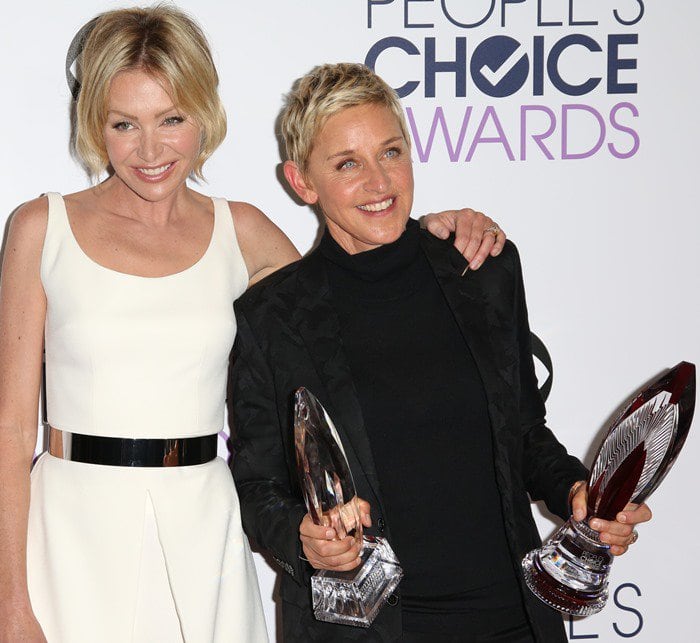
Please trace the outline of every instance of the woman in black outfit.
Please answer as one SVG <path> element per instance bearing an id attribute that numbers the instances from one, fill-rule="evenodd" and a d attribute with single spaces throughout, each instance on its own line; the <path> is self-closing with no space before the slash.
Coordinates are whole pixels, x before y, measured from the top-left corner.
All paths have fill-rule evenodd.
<path id="1" fill-rule="evenodd" d="M 244 529 L 286 569 L 282 584 L 284 641 L 484 641 L 517 643 L 566 641 L 561 618 L 527 591 L 519 566 L 524 553 L 540 544 L 528 497 L 544 500 L 551 511 L 567 519 L 572 504 L 578 519 L 585 517 L 585 467 L 558 442 L 547 426 L 535 376 L 519 258 L 512 242 L 477 272 L 465 270 L 467 262 L 444 242 L 424 234 L 409 216 L 414 196 L 409 136 L 395 92 L 366 67 L 350 63 L 317 67 L 295 86 L 281 120 L 289 158 L 284 167 L 288 183 L 307 204 L 318 205 L 327 223 L 318 249 L 252 288 L 235 305 L 240 328 L 234 351 L 234 473 L 241 500 Z M 314 525 L 306 511 L 294 470 L 295 460 L 290 398 L 297 386 L 306 386 L 320 399 L 338 428 L 362 503 L 367 531 L 388 537 L 406 575 L 369 630 L 317 622 L 310 608 L 309 575 L 316 569 L 348 570 L 358 564 L 358 546 L 350 536 L 339 540 L 331 528 Z M 616 555 L 624 552 L 632 540 L 632 526 L 651 517 L 647 506 L 628 507 L 615 522 L 593 521 Z"/>

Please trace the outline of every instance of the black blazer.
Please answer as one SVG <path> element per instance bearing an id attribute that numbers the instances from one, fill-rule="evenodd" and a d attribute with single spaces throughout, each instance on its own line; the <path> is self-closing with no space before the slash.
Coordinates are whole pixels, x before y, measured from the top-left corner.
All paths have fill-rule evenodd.
<path id="1" fill-rule="evenodd" d="M 292 415 L 292 394 L 302 384 L 315 394 L 333 419 L 344 446 L 359 495 L 371 503 L 373 528 L 367 531 L 391 537 L 383 518 L 382 496 L 360 406 L 339 333 L 338 319 L 330 301 L 323 257 L 316 251 L 256 284 L 235 303 L 238 332 L 234 347 L 232 377 L 233 471 L 240 499 L 243 525 L 248 536 L 268 551 L 285 571 L 281 583 L 284 641 L 396 640 L 401 634 L 400 596 L 392 596 L 369 630 L 320 623 L 313 618 L 310 605 L 310 566 L 303 559 L 297 530 L 306 511 L 296 475 Z M 552 513 L 568 518 L 567 494 L 574 481 L 588 477 L 585 467 L 567 452 L 545 425 L 545 408 L 537 388 L 519 258 L 515 246 L 509 241 L 500 256 L 488 260 L 478 271 L 463 273 L 467 261 L 449 244 L 422 232 L 420 242 L 476 362 L 486 391 L 493 441 L 496 475 L 513 567 L 517 570 L 526 610 L 538 642 L 566 641 L 561 616 L 536 599 L 524 584 L 519 564 L 524 554 L 541 544 L 528 499 L 544 500 Z"/>

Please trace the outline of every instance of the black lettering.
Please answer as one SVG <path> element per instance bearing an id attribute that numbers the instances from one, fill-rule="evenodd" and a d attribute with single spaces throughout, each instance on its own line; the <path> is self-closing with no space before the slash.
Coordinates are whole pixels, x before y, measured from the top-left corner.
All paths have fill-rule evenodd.
<path id="1" fill-rule="evenodd" d="M 445 16 L 452 24 L 462 28 L 471 28 L 479 26 L 485 23 L 492 15 L 495 7 L 495 0 L 490 0 L 490 6 L 488 11 L 484 17 L 476 22 L 472 23 L 464 23 L 457 20 L 451 15 L 447 7 L 447 0 L 441 0 L 442 9 Z"/>
<path id="2" fill-rule="evenodd" d="M 533 84 L 533 96 L 542 96 L 544 93 L 544 36 L 534 36 L 533 41 L 533 58 L 532 62 Z"/>
<path id="3" fill-rule="evenodd" d="M 466 97 L 466 37 L 457 37 L 455 40 L 455 59 L 450 61 L 436 61 L 436 38 L 425 38 L 425 97 L 435 97 L 435 81 L 437 73 L 455 73 L 455 97 Z"/>
<path id="4" fill-rule="evenodd" d="M 571 26 L 590 26 L 597 25 L 599 21 L 584 21 L 586 20 L 578 21 L 574 20 L 574 0 L 569 0 L 569 20 L 568 24 Z"/>
<path id="5" fill-rule="evenodd" d="M 637 83 L 618 83 L 618 72 L 623 69 L 637 69 L 637 62 L 636 58 L 619 58 L 619 45 L 638 44 L 638 34 L 610 34 L 608 37 L 608 55 L 607 88 L 608 94 L 637 94 Z"/>
<path id="6" fill-rule="evenodd" d="M 575 621 L 573 616 L 569 615 L 568 618 L 569 628 L 569 632 L 568 632 L 570 640 L 593 639 L 599 638 L 598 634 L 574 634 L 574 625 Z"/>
<path id="7" fill-rule="evenodd" d="M 404 0 L 404 28 L 433 28 L 435 23 L 419 23 L 413 24 L 409 23 L 408 13 L 409 9 L 409 2 L 434 2 L 434 0 Z"/>
<path id="8" fill-rule="evenodd" d="M 522 3 L 526 0 L 501 0 L 501 27 L 505 27 L 505 8 L 507 4 L 513 4 Z"/>
<path id="9" fill-rule="evenodd" d="M 369 50 L 365 58 L 364 64 L 374 71 L 376 67 L 377 60 L 380 54 L 387 49 L 394 48 L 401 49 L 409 55 L 420 55 L 418 48 L 410 41 L 406 39 L 398 37 L 386 37 L 376 42 Z M 420 85 L 419 81 L 408 81 L 403 85 L 394 89 L 401 98 L 408 96 L 411 93 Z"/>
<path id="10" fill-rule="evenodd" d="M 603 80 L 599 77 L 593 77 L 584 82 L 579 85 L 572 85 L 563 80 L 559 72 L 558 63 L 560 57 L 564 50 L 571 46 L 577 45 L 582 46 L 592 52 L 602 52 L 600 45 L 596 41 L 589 37 L 581 34 L 572 34 L 561 39 L 553 46 L 548 57 L 547 64 L 548 75 L 557 90 L 565 94 L 573 96 L 579 96 L 590 92 Z"/>
<path id="11" fill-rule="evenodd" d="M 367 0 L 367 28 L 372 28 L 372 9 L 373 5 L 384 5 L 392 3 L 395 0 Z"/>
<path id="12" fill-rule="evenodd" d="M 542 0 L 537 0 L 537 26 L 561 26 L 564 24 L 559 21 L 551 21 L 545 22 L 542 18 Z"/>
<path id="13" fill-rule="evenodd" d="M 621 16 L 617 9 L 613 10 L 613 14 L 616 20 L 621 24 L 626 26 L 630 26 L 635 24 L 639 22 L 642 18 L 644 16 L 645 8 L 643 0 L 633 0 L 639 6 L 639 11 L 636 17 L 627 20 L 621 17 Z"/>
<path id="14" fill-rule="evenodd" d="M 613 622 L 613 629 L 620 637 L 627 638 L 635 637 L 643 628 L 643 618 L 641 613 L 637 610 L 623 604 L 619 600 L 619 595 L 622 589 L 632 588 L 639 597 L 642 595 L 639 587 L 631 583 L 625 583 L 617 587 L 613 595 L 613 598 L 615 605 L 624 611 L 633 613 L 637 619 L 637 627 L 631 632 L 623 632 L 618 626 L 616 622 Z"/>

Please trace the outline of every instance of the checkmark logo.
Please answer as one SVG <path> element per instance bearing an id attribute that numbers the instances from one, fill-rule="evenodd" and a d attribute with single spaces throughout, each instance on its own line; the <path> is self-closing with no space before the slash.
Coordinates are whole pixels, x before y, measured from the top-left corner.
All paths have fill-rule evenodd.
<path id="1" fill-rule="evenodd" d="M 474 84 L 485 94 L 494 97 L 502 97 L 512 95 L 524 85 L 528 78 L 530 65 L 527 53 L 519 42 L 513 38 L 506 36 L 494 36 L 483 41 L 477 46 L 472 55 L 470 63 L 471 73 Z"/>
<path id="2" fill-rule="evenodd" d="M 483 65 L 479 71 L 484 78 L 494 87 L 501 83 L 510 72 L 513 71 L 517 64 L 526 54 L 522 53 L 519 45 L 504 61 L 499 64 L 495 64 L 495 69 L 488 64 Z"/>

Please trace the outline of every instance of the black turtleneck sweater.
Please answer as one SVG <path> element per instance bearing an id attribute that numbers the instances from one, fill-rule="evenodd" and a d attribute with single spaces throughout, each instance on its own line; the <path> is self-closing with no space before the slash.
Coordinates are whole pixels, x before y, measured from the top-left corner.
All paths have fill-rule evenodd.
<path id="1" fill-rule="evenodd" d="M 419 224 L 410 219 L 406 231 L 395 243 L 350 256 L 326 232 L 319 247 L 326 261 L 332 301 L 340 320 L 341 337 L 354 380 L 376 466 L 391 543 L 406 573 L 400 587 L 405 631 L 485 635 L 522 624 L 526 620 L 505 535 L 500 499 L 496 484 L 491 433 L 485 394 L 478 369 L 421 247 Z"/>

